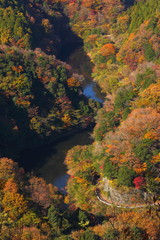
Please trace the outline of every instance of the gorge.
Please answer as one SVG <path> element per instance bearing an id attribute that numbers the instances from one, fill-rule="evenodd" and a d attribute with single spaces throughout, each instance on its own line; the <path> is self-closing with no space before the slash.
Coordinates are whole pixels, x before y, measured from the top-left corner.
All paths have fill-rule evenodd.
<path id="1" fill-rule="evenodd" d="M 160 45 L 160 2 L 156 0 L 77 0 L 0 0 L 0 239 L 5 240 L 119 240 L 160 240 L 160 234 L 160 125 L 160 57 L 159 53 Z"/>

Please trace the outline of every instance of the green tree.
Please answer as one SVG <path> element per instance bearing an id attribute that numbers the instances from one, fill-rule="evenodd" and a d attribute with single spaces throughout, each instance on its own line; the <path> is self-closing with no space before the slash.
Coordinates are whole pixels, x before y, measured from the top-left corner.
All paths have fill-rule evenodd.
<path id="1" fill-rule="evenodd" d="M 152 46 L 149 42 L 145 44 L 144 45 L 144 52 L 145 56 L 148 61 L 153 61 L 156 55 L 154 50 L 153 50 Z"/>
<path id="2" fill-rule="evenodd" d="M 135 176 L 135 172 L 131 169 L 130 170 L 127 166 L 124 166 L 120 167 L 120 168 L 118 172 L 118 176 L 117 179 L 119 184 L 122 185 L 128 186 L 129 187 L 133 186 L 133 180 Z"/>
<path id="3" fill-rule="evenodd" d="M 106 233 L 104 234 L 104 238 L 108 240 L 114 240 L 119 239 L 119 232 L 117 230 L 111 229 L 107 229 Z"/>
<path id="4" fill-rule="evenodd" d="M 59 209 L 57 208 L 53 205 L 49 208 L 47 217 L 52 228 L 52 231 L 59 235 L 60 235 L 61 231 L 60 227 L 61 223 L 61 220 L 59 214 Z"/>
<path id="5" fill-rule="evenodd" d="M 144 229 L 140 228 L 136 226 L 132 228 L 131 231 L 131 240 L 144 240 L 148 239 L 148 237 Z"/>
<path id="6" fill-rule="evenodd" d="M 79 219 L 79 223 L 78 224 L 82 227 L 87 227 L 89 225 L 89 221 L 86 215 L 86 213 L 81 210 L 79 210 L 78 219 Z"/>
<path id="7" fill-rule="evenodd" d="M 151 84 L 156 82 L 156 75 L 154 70 L 148 68 L 144 73 L 140 74 L 140 73 L 137 75 L 136 84 L 138 88 L 144 89 L 148 88 Z"/>
<path id="8" fill-rule="evenodd" d="M 104 164 L 104 176 L 109 177 L 107 178 L 112 179 L 117 177 L 117 169 L 116 165 L 112 163 L 109 159 L 106 159 L 105 163 Z"/>
<path id="9" fill-rule="evenodd" d="M 86 230 L 80 237 L 80 240 L 99 240 L 100 238 L 91 231 L 90 230 Z"/>
<path id="10" fill-rule="evenodd" d="M 136 156 L 137 157 L 142 161 L 140 162 L 145 162 L 151 159 L 152 155 L 153 155 L 154 147 L 153 142 L 155 142 L 151 139 L 144 139 L 135 147 L 134 152 Z"/>
<path id="11" fill-rule="evenodd" d="M 57 235 L 59 236 L 60 234 L 71 226 L 68 220 L 68 219 L 63 216 L 63 213 L 60 213 L 60 209 L 56 207 L 53 205 L 49 208 L 47 217 L 49 221 L 49 222 L 51 225 L 53 234 Z"/>

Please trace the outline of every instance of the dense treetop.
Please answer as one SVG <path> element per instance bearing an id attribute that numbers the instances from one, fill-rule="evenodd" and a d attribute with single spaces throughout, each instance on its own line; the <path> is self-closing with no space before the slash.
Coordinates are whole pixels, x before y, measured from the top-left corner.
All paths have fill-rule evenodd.
<path id="1" fill-rule="evenodd" d="M 72 29 L 84 39 L 84 48 L 94 64 L 93 72 L 92 76 L 100 85 L 102 89 L 106 94 L 106 99 L 103 108 L 99 110 L 96 119 L 96 124 L 93 135 L 95 141 L 92 146 L 80 147 L 76 147 L 67 154 L 66 161 L 69 171 L 67 172 L 71 175 L 68 185 L 69 201 L 74 202 L 77 207 L 94 212 L 98 209 L 93 193 L 95 189 L 99 188 L 104 198 L 110 202 L 116 203 L 114 192 L 120 193 L 126 197 L 123 202 L 130 205 L 138 204 L 144 202 L 142 195 L 148 196 L 148 201 L 159 201 L 160 194 L 159 190 L 160 186 L 160 177 L 159 172 L 160 168 L 159 147 L 160 132 L 159 105 L 160 100 L 159 87 L 160 70 L 159 59 L 159 54 L 160 44 L 159 40 L 160 26 L 159 18 L 160 14 L 160 6 L 159 1 L 145 0 L 147 1 L 112 1 L 103 0 L 99 1 L 78 1 L 71 1 L 66 6 L 71 22 Z M 147 229 L 149 236 L 145 235 L 145 227 L 138 221 L 135 227 L 142 228 L 142 233 L 135 229 L 135 237 L 131 233 L 131 222 L 126 233 L 112 222 L 115 229 L 111 231 L 105 226 L 109 231 L 106 235 L 106 239 L 148 239 L 150 234 Z M 119 217 L 117 224 L 122 224 L 122 219 L 135 214 L 138 218 L 139 212 L 126 214 L 125 210 Z M 114 191 L 105 190 L 108 183 Z M 156 236 L 152 236 L 151 239 L 158 239 L 159 233 L 157 230 Z M 146 222 L 148 218 L 144 217 L 142 221 Z"/>
<path id="2" fill-rule="evenodd" d="M 87 0 L 44 0 L 28 0 L 24 1 L 12 0 L 0 0 L 0 147 L 0 228 L 2 240 L 53 239 L 72 239 L 76 240 L 103 239 L 111 240 L 115 239 L 124 240 L 158 240 L 160 236 L 159 228 L 160 168 L 160 61 L 159 55 L 160 43 L 160 0 Z M 89 146 L 76 146 L 68 152 L 65 162 L 70 176 L 67 187 L 67 196 L 62 195 L 57 189 L 40 178 L 25 173 L 10 157 L 16 157 L 22 149 L 41 145 L 45 142 L 49 142 L 76 130 L 84 129 L 94 121 L 96 112 L 96 125 L 93 132 L 94 143 Z M 84 41 L 84 49 L 93 63 L 92 75 L 101 87 L 106 96 L 103 107 L 97 111 L 100 106 L 97 102 L 88 99 L 83 95 L 81 85 L 83 77 L 73 72 L 71 66 L 59 60 L 55 56 L 61 51 L 61 47 L 71 40 L 77 40 L 78 36 Z M 99 201 L 95 193 L 96 189 L 104 199 L 115 206 L 115 208 L 109 207 Z M 126 206 L 144 205 L 147 207 L 131 209 L 116 208 L 116 205 L 122 203 Z M 117 195 L 121 197 L 116 200 Z"/>

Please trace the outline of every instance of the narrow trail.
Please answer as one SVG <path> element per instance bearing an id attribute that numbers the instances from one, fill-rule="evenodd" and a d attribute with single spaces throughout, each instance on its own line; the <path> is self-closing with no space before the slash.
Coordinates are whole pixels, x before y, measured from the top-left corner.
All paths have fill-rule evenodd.
<path id="1" fill-rule="evenodd" d="M 111 203 L 110 203 L 102 198 L 100 195 L 100 191 L 101 190 L 97 189 L 95 191 L 97 197 L 99 201 L 109 206 L 112 206 L 120 208 L 131 209 L 139 208 L 143 208 L 151 206 L 160 206 L 160 202 L 150 204 L 146 204 L 134 206 L 126 206 L 118 205 Z"/>

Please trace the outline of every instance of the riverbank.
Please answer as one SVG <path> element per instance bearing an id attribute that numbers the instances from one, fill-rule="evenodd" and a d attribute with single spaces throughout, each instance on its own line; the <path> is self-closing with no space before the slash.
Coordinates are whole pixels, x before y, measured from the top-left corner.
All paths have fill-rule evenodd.
<path id="1" fill-rule="evenodd" d="M 47 144 L 43 143 L 40 147 L 31 149 L 27 149 L 21 152 L 21 156 L 18 160 L 23 167 L 28 171 L 34 171 L 36 175 L 43 177 L 48 183 L 52 183 L 61 188 L 65 188 L 67 179 L 66 171 L 67 173 L 66 167 L 63 163 L 68 150 L 76 145 L 80 145 L 91 144 L 92 142 L 90 135 L 94 128 L 95 124 L 94 122 L 88 126 L 83 128 L 78 126 L 74 129 L 66 130 L 59 135 L 56 135 L 56 141 L 52 137 Z M 82 48 L 79 48 L 79 44 L 76 50 L 71 49 L 67 51 L 72 55 L 65 55 L 66 60 L 67 64 L 71 65 L 74 72 L 83 76 L 83 81 L 81 82 L 83 90 L 83 94 L 90 99 L 100 102 L 101 107 L 104 97 L 101 93 L 99 87 L 93 81 L 91 75 L 92 69 L 92 65 L 89 59 Z"/>

